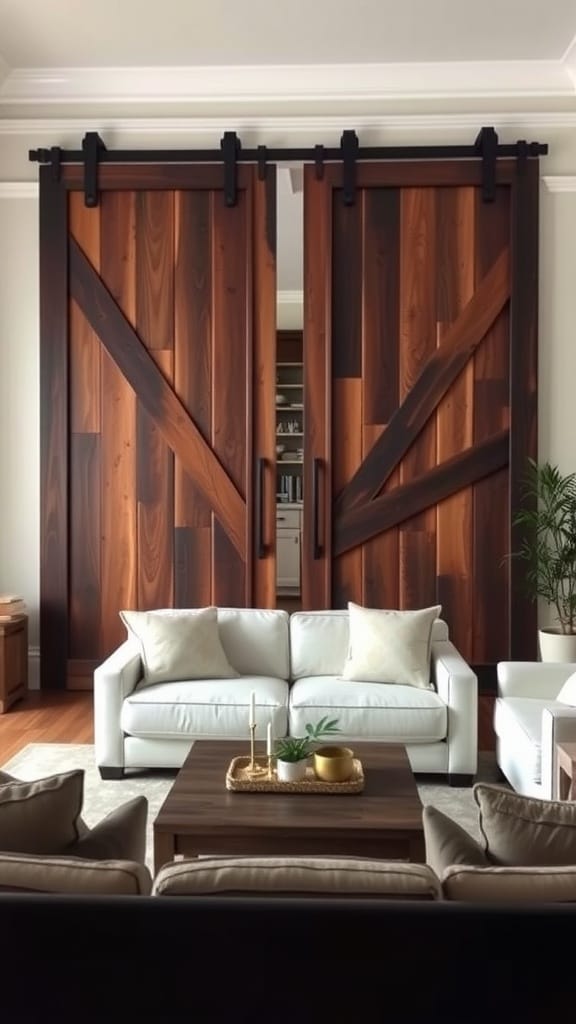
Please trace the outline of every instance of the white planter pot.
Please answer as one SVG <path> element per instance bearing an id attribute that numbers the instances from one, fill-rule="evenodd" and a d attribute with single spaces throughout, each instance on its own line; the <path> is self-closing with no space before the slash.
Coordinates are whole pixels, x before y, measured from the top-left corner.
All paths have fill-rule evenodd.
<path id="1" fill-rule="evenodd" d="M 555 630 L 549 629 L 544 630 L 539 630 L 539 644 L 541 659 L 544 662 L 576 662 L 576 634 L 563 634 Z"/>
<path id="2" fill-rule="evenodd" d="M 307 759 L 295 762 L 289 762 L 278 759 L 276 764 L 277 770 L 277 776 L 279 781 L 288 782 L 294 782 L 302 780 L 305 777 L 307 764 Z"/>

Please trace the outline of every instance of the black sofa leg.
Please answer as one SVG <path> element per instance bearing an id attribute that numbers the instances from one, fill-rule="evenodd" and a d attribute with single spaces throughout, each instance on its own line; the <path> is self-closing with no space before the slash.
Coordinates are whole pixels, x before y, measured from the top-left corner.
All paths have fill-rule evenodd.
<path id="1" fill-rule="evenodd" d="M 124 769 L 121 767 L 100 767 L 99 770 L 102 780 L 121 780 L 124 776 Z"/>
<path id="2" fill-rule="evenodd" d="M 450 773 L 448 777 L 449 785 L 453 787 L 472 787 L 474 779 L 474 774 L 464 774 Z"/>

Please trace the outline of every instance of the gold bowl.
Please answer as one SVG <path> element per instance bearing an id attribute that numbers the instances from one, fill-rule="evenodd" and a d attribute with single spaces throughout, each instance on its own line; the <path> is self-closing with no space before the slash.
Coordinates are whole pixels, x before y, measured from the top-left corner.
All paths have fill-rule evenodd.
<path id="1" fill-rule="evenodd" d="M 337 746 L 324 746 L 317 749 L 314 754 L 314 771 L 317 777 L 326 782 L 345 782 L 352 776 L 354 769 L 353 751 L 347 747 Z"/>

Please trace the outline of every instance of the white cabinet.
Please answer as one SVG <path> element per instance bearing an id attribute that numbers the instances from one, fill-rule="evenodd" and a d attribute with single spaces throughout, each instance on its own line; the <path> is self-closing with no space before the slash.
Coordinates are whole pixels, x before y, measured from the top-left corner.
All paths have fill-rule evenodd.
<path id="1" fill-rule="evenodd" d="M 278 504 L 276 513 L 277 561 L 277 592 L 296 595 L 300 592 L 301 570 L 301 509 Z"/>

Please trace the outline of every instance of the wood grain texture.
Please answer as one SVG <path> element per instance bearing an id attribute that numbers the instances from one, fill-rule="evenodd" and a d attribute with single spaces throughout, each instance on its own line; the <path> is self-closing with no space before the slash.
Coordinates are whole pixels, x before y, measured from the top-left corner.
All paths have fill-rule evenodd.
<path id="1" fill-rule="evenodd" d="M 69 353 L 70 367 L 70 429 L 74 432 L 100 433 L 101 366 L 101 348 L 97 337 L 74 301 L 70 303 Z M 68 197 L 69 213 L 69 230 L 96 270 L 100 270 L 100 208 L 89 208 L 85 206 L 83 193 L 71 192 Z"/>
<path id="2" fill-rule="evenodd" d="M 244 500 L 224 469 L 202 437 L 184 407 L 156 367 L 154 361 L 100 279 L 72 240 L 70 255 L 72 269 L 71 280 L 72 292 L 118 367 L 137 393 L 142 404 L 155 419 L 167 443 L 180 457 L 210 501 L 236 547 L 243 557 L 246 546 L 246 512 Z"/>
<path id="3" fill-rule="evenodd" d="M 363 421 L 365 425 L 386 425 L 399 406 L 399 284 L 400 194 L 398 189 L 372 189 L 363 191 L 364 215 L 363 250 L 363 317 L 363 368 L 362 372 L 363 390 Z"/>
<path id="4" fill-rule="evenodd" d="M 211 305 L 211 274 L 212 252 L 211 229 L 211 193 L 207 191 L 200 192 L 186 191 L 175 194 L 175 268 L 174 272 L 175 342 L 174 389 L 206 441 L 211 442 L 212 370 L 211 339 L 212 316 Z M 175 523 L 177 527 L 205 528 L 211 526 L 211 509 L 209 503 L 185 469 L 180 459 L 175 457 Z"/>
<path id="5" fill-rule="evenodd" d="M 154 418 L 142 404 L 138 402 L 136 423 L 137 477 L 138 583 L 137 592 L 138 607 L 142 609 L 171 607 L 174 599 L 173 565 L 174 491 L 174 457 Z M 174 287 L 174 197 L 172 192 L 139 192 L 136 196 L 136 330 L 141 341 L 151 355 L 157 370 L 171 386 L 173 379 Z"/>
<path id="6" fill-rule="evenodd" d="M 506 466 L 508 458 L 508 431 L 501 431 L 491 439 L 448 459 L 413 478 L 410 482 L 404 483 L 352 511 L 344 520 L 336 521 L 334 528 L 334 552 L 338 555 L 386 530 L 420 514 L 438 502 L 444 500 L 453 493 Z"/>
<path id="7" fill-rule="evenodd" d="M 414 386 L 422 371 L 436 352 L 436 217 L 435 194 L 432 189 L 403 189 L 401 195 L 400 220 L 401 251 L 400 256 L 400 295 L 399 312 L 400 334 L 400 403 L 414 394 Z M 432 605 L 436 598 L 435 573 L 435 512 L 432 508 L 402 523 L 399 536 L 400 608 L 416 608 Z M 426 473 L 436 462 L 436 422 L 433 416 L 423 423 L 417 437 L 405 452 L 400 467 L 400 487 Z"/>
<path id="8" fill-rule="evenodd" d="M 362 248 L 362 202 L 349 206 L 343 204 L 343 192 L 336 188 L 332 194 L 332 375 L 334 380 L 362 377 L 362 287 L 363 271 Z"/>
<path id="9" fill-rule="evenodd" d="M 101 651 L 105 656 L 125 640 L 126 632 L 118 611 L 137 608 L 137 559 L 136 446 L 136 398 L 133 390 L 106 350 L 102 354 L 102 425 L 101 448 L 102 469 L 101 520 Z M 130 323 L 134 324 L 136 315 L 135 286 L 136 267 L 135 248 L 135 196 L 133 192 L 105 194 L 101 198 L 101 271 L 103 280 Z"/>
<path id="10" fill-rule="evenodd" d="M 472 532 L 473 496 L 472 488 L 466 488 L 438 504 L 436 531 L 437 597 L 442 607 L 442 615 L 449 624 L 451 638 L 464 657 L 470 659 L 472 652 L 473 599 L 474 593 Z M 436 260 L 438 342 L 440 347 L 448 325 L 456 320 L 471 298 L 474 291 L 474 235 L 475 191 L 470 188 L 437 189 L 436 196 L 438 229 Z M 473 440 L 473 391 L 474 371 L 473 362 L 469 361 L 437 406 L 437 459 L 438 463 L 471 447 Z"/>
<path id="11" fill-rule="evenodd" d="M 508 468 L 504 468 L 497 473 L 478 482 L 473 489 L 473 552 L 474 596 L 473 643 L 470 660 L 481 663 L 495 662 L 508 656 L 509 644 L 508 567 L 506 558 L 509 532 Z M 507 303 L 486 334 L 473 359 L 474 385 L 474 442 L 478 443 L 509 427 L 509 393 L 510 339 L 509 304 Z M 510 243 L 510 187 L 499 187 L 493 204 L 482 203 L 480 192 L 476 196 L 475 256 L 477 281 L 481 279 L 486 270 Z"/>
<path id="12" fill-rule="evenodd" d="M 204 607 L 212 605 L 212 532 L 210 527 L 196 527 L 176 527 L 174 533 L 174 601 L 175 607 L 185 608 Z"/>
<path id="13" fill-rule="evenodd" d="M 67 321 L 68 311 L 67 196 L 61 184 L 53 180 L 50 167 L 40 167 L 39 237 L 40 251 L 40 490 L 41 512 L 40 565 L 40 639 L 42 648 L 41 683 L 42 688 L 60 688 L 65 686 L 68 645 L 68 492 L 69 476 L 67 456 L 68 407 L 68 376 Z"/>
<path id="14" fill-rule="evenodd" d="M 100 652 L 101 582 L 100 549 L 101 525 L 101 512 L 100 501 L 101 489 L 100 434 L 72 433 L 70 440 L 70 623 L 69 651 L 72 658 L 83 657 L 97 658 Z"/>
<path id="15" fill-rule="evenodd" d="M 523 486 L 528 458 L 537 459 L 538 429 L 537 391 L 538 387 L 538 225 L 539 201 L 539 160 L 532 159 L 519 163 L 513 189 L 512 222 L 513 249 L 511 343 L 510 416 L 511 437 L 509 478 L 511 519 L 523 501 Z M 524 585 L 525 563 L 519 559 L 512 559 L 510 565 L 510 658 L 531 659 L 536 657 L 537 606 L 528 600 Z M 510 525 L 509 551 L 519 550 L 521 538 L 519 528 Z"/>
<path id="16" fill-rule="evenodd" d="M 332 377 L 330 336 L 331 324 L 331 193 L 326 180 L 317 180 L 314 167 L 306 165 L 304 169 L 304 322 L 303 345 L 305 461 L 303 469 L 304 491 L 302 567 L 302 608 L 309 609 L 330 607 L 332 556 L 332 500 L 331 383 Z M 312 500 L 314 459 L 320 459 L 320 486 L 318 511 L 318 536 L 321 550 L 317 558 L 314 553 L 315 511 Z"/>
<path id="17" fill-rule="evenodd" d="M 446 331 L 441 348 L 436 348 L 421 367 L 416 381 L 403 399 L 398 411 L 392 418 L 387 428 L 351 481 L 340 495 L 336 505 L 338 513 L 343 513 L 360 502 L 377 494 L 390 473 L 399 463 L 426 423 L 441 399 L 462 370 L 509 297 L 509 252 L 504 252 L 488 271 L 461 315 Z M 410 375 L 405 375 L 404 389 L 410 385 Z M 410 305 L 406 309 L 406 323 L 410 323 Z"/>
<path id="18" fill-rule="evenodd" d="M 362 378 L 338 378 L 333 380 L 332 391 L 333 417 L 332 438 L 334 455 L 332 480 L 334 493 L 339 493 L 351 477 L 362 458 Z M 359 547 L 343 553 L 341 557 L 334 559 L 333 566 L 332 593 L 332 608 L 346 608 L 348 601 L 362 602 L 363 587 L 362 582 L 362 551 Z"/>
<path id="19" fill-rule="evenodd" d="M 366 607 L 378 607 L 394 609 L 399 607 L 399 531 L 397 527 L 390 527 L 366 540 L 361 546 L 362 558 L 363 603 Z M 381 426 L 373 426 L 364 424 L 363 429 L 364 458 L 385 428 Z M 386 482 L 383 493 L 392 492 L 399 484 L 399 471 L 395 470 Z"/>

